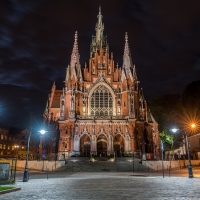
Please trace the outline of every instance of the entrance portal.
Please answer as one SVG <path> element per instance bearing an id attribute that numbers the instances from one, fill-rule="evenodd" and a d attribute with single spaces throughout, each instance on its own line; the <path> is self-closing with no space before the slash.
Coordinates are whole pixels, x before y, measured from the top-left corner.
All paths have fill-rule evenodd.
<path id="1" fill-rule="evenodd" d="M 87 157 L 90 156 L 90 148 L 91 150 L 90 145 L 90 137 L 86 134 L 85 134 L 81 137 L 80 142 L 80 154 Z"/>
<path id="2" fill-rule="evenodd" d="M 102 157 L 100 156 L 105 157 L 107 156 L 107 140 L 106 136 L 102 134 L 103 135 L 100 135 L 97 139 L 97 156 L 98 156 Z"/>
<path id="3" fill-rule="evenodd" d="M 114 150 L 116 154 L 116 156 L 121 156 L 124 152 L 124 138 L 119 134 L 117 134 L 114 139 Z"/>

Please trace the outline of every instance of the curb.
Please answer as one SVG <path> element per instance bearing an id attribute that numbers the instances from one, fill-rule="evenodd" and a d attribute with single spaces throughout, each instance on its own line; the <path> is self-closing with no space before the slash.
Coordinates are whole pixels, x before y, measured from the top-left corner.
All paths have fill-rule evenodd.
<path id="1" fill-rule="evenodd" d="M 22 189 L 20 188 L 15 188 L 11 189 L 0 191 L 0 195 L 8 193 L 18 191 Z"/>

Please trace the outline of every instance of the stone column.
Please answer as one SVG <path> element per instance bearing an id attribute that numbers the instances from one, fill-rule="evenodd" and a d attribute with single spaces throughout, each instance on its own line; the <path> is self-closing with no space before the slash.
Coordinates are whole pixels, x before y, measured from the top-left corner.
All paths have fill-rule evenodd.
<path id="1" fill-rule="evenodd" d="M 107 154 L 110 155 L 108 154 L 113 154 L 113 137 L 110 133 L 108 136 L 107 145 Z"/>
<path id="2" fill-rule="evenodd" d="M 130 151 L 130 137 L 127 133 L 124 139 L 125 139 L 125 145 L 124 149 L 125 153 L 129 153 Z"/>
<path id="3" fill-rule="evenodd" d="M 97 153 L 97 140 L 96 135 L 93 134 L 91 137 L 91 153 L 96 155 Z"/>
<path id="4" fill-rule="evenodd" d="M 74 150 L 75 154 L 80 154 L 80 138 L 77 133 L 74 138 Z"/>

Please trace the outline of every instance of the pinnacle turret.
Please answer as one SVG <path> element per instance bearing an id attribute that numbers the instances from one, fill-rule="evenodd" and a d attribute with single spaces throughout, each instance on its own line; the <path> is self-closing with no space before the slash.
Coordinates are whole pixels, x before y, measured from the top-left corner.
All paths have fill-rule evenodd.
<path id="1" fill-rule="evenodd" d="M 82 76 L 80 63 L 79 59 L 80 61 L 80 56 L 78 50 L 78 34 L 76 30 L 75 34 L 74 39 L 73 51 L 72 49 L 71 60 L 70 65 L 67 67 L 66 72 L 66 79 L 65 81 L 67 82 L 69 78 L 72 79 L 74 77 L 76 81 L 77 81 L 79 77 L 81 81 L 82 80 Z"/>
<path id="2" fill-rule="evenodd" d="M 125 44 L 124 53 L 124 57 L 125 55 L 129 56 L 130 54 L 128 40 L 128 35 L 126 31 L 125 36 Z"/>
<path id="3" fill-rule="evenodd" d="M 80 55 L 79 57 L 78 46 L 78 40 L 77 42 L 78 37 L 78 33 L 76 30 L 75 34 L 74 39 L 75 37 L 74 42 L 71 58 L 71 61 L 70 66 L 74 67 L 76 65 L 74 64 L 79 64 L 79 59 Z"/>
<path id="4" fill-rule="evenodd" d="M 102 21 L 103 15 L 102 17 L 101 11 L 101 7 L 99 7 L 99 12 L 98 17 L 97 15 L 98 20 L 95 27 L 96 32 L 96 36 L 92 36 L 92 42 L 90 46 L 90 57 L 92 57 L 94 53 L 98 51 L 102 48 L 104 53 L 108 53 L 109 55 L 109 47 L 107 42 L 107 38 L 108 37 L 104 36 L 103 37 L 104 25 Z"/>
<path id="5" fill-rule="evenodd" d="M 103 15 L 102 17 L 101 12 L 101 7 L 99 7 L 99 14 L 98 17 L 97 15 L 98 21 L 96 25 L 96 42 L 101 42 L 102 38 L 103 40 L 103 36 L 104 24 L 102 22 Z"/>
<path id="6" fill-rule="evenodd" d="M 125 73 L 125 76 L 127 80 L 129 76 L 133 82 L 133 76 L 131 72 L 133 67 L 132 64 L 132 60 L 130 55 L 130 51 L 128 41 L 128 35 L 126 31 L 125 36 L 125 45 L 124 49 L 123 62 L 122 69 L 123 69 L 122 73 Z"/>

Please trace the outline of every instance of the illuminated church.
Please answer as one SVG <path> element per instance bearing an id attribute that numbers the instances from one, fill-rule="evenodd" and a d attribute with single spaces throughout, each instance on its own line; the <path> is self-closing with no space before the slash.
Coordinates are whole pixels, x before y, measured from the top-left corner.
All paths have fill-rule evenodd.
<path id="1" fill-rule="evenodd" d="M 75 31 L 74 43 L 72 51 L 70 63 L 66 69 L 66 75 L 64 81 L 65 85 L 63 90 L 57 90 L 54 82 L 45 112 L 49 116 L 49 120 L 56 121 L 58 125 L 58 136 L 57 143 L 58 159 L 78 154 L 83 155 L 88 155 L 107 156 L 115 154 L 127 154 L 135 152 L 141 152 L 155 156 L 160 152 L 160 140 L 158 130 L 158 125 L 149 111 L 141 88 L 139 88 L 139 82 L 137 77 L 135 65 L 132 62 L 128 40 L 128 33 L 125 34 L 125 40 L 124 55 L 122 56 L 123 62 L 122 66 L 118 66 L 114 61 L 113 53 L 110 53 L 107 39 L 104 35 L 104 26 L 102 19 L 101 8 L 99 12 L 97 23 L 95 28 L 96 34 L 92 39 L 90 46 L 90 52 L 88 52 L 89 62 L 83 66 L 80 62 L 80 55 L 78 49 L 78 33 Z"/>

